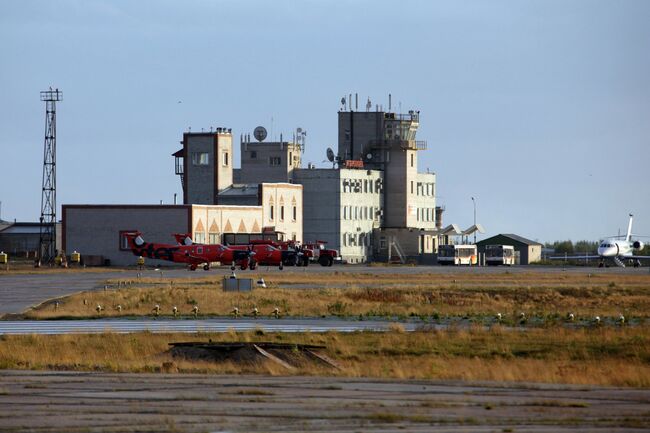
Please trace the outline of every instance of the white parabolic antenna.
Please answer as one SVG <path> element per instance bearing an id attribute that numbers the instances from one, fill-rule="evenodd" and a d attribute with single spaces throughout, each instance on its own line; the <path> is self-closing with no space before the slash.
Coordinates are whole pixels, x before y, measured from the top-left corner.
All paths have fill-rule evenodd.
<path id="1" fill-rule="evenodd" d="M 334 162 L 334 158 L 335 156 L 333 150 L 331 148 L 327 148 L 326 154 L 327 152 L 327 158 L 330 162 Z"/>
<path id="2" fill-rule="evenodd" d="M 264 140 L 267 136 L 267 131 L 263 126 L 259 126 L 254 129 L 253 136 L 260 142 Z"/>

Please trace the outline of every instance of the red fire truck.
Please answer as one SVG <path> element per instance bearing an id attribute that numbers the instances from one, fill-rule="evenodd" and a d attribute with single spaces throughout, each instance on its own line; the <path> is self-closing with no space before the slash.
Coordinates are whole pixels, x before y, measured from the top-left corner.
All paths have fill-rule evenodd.
<path id="1" fill-rule="evenodd" d="M 251 244 L 268 244 L 282 250 L 294 250 L 302 253 L 301 259 L 295 263 L 298 266 L 308 266 L 310 262 L 316 262 L 323 266 L 331 266 L 336 261 L 340 261 L 341 257 L 336 250 L 325 248 L 326 241 L 321 241 L 309 242 L 301 244 L 295 241 L 283 241 L 261 240 L 251 240 Z M 294 263 L 286 263 L 286 265 L 291 265 Z"/>

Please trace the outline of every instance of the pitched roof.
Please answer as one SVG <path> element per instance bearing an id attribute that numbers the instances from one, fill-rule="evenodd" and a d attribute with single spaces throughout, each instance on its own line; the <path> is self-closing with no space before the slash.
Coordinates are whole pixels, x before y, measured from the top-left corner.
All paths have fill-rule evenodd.
<path id="1" fill-rule="evenodd" d="M 543 245 L 539 242 L 537 242 L 523 237 L 515 234 L 498 234 L 498 235 L 482 240 L 477 243 L 486 243 L 486 241 L 489 241 L 494 238 L 499 236 L 503 236 L 511 239 L 518 242 L 528 245 Z"/>
<path id="2" fill-rule="evenodd" d="M 477 244 L 485 245 L 489 245 L 494 239 L 500 236 L 503 236 L 525 245 L 544 245 L 539 242 L 533 241 L 512 233 L 500 233 L 500 234 L 484 239 L 480 240 Z"/>

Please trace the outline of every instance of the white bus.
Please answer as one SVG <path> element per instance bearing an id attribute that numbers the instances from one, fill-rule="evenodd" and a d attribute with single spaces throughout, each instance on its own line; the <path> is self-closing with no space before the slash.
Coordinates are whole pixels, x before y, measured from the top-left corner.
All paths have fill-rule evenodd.
<path id="1" fill-rule="evenodd" d="M 511 266 L 515 264 L 515 254 L 514 247 L 510 245 L 487 245 L 485 249 L 485 258 L 487 266 L 494 265 L 502 265 Z"/>
<path id="2" fill-rule="evenodd" d="M 441 265 L 477 265 L 477 250 L 476 245 L 440 245 L 438 249 L 438 263 Z"/>

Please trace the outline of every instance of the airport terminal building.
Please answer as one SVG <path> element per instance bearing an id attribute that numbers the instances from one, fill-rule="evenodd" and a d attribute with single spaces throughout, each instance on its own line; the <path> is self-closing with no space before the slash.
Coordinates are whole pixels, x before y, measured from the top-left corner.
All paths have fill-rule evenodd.
<path id="1" fill-rule="evenodd" d="M 353 111 L 350 103 L 338 112 L 338 148 L 327 152 L 333 168 L 302 167 L 302 160 L 306 133 L 299 128 L 291 141 L 266 141 L 266 130 L 261 127 L 256 128 L 254 135 L 240 135 L 241 169 L 233 168 L 233 138 L 231 129 L 221 128 L 208 132 L 184 132 L 181 143 L 183 147 L 173 154 L 176 174 L 180 178 L 183 194 L 182 205 L 63 205 L 63 247 L 66 252 L 78 251 L 83 255 L 101 256 L 112 264 L 127 265 L 135 261 L 125 253 L 121 232 L 139 229 L 150 242 L 173 243 L 171 233 L 190 233 L 196 242 L 226 243 L 262 237 L 303 242 L 325 241 L 329 248 L 338 250 L 344 260 L 350 263 L 364 263 L 372 260 L 429 263 L 434 260 L 438 245 L 449 242 L 449 236 L 461 234 L 455 225 L 442 229 L 442 207 L 436 205 L 436 173 L 418 171 L 418 153 L 427 150 L 427 143 L 416 139 L 420 112 L 413 111 L 403 114 L 380 110 Z"/>

